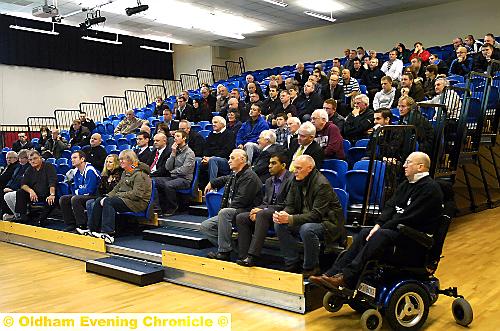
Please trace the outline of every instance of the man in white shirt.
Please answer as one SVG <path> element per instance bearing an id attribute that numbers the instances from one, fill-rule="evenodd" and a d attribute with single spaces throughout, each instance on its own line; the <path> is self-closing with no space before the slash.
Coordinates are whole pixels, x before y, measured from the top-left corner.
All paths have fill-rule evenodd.
<path id="1" fill-rule="evenodd" d="M 389 60 L 385 62 L 384 63 L 381 68 L 381 72 L 382 70 L 386 75 L 391 77 L 394 83 L 396 84 L 401 80 L 401 76 L 403 69 L 403 62 L 397 58 L 397 54 L 398 55 L 396 50 L 392 50 L 389 54 Z"/>

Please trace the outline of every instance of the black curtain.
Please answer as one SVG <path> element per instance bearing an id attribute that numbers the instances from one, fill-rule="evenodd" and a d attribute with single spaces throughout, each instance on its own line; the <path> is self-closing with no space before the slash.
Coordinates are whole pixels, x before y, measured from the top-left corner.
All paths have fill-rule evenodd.
<path id="1" fill-rule="evenodd" d="M 168 48 L 168 44 L 127 36 L 118 36 L 123 45 L 108 44 L 80 39 L 84 35 L 102 39 L 115 40 L 117 35 L 89 30 L 83 32 L 76 27 L 56 24 L 55 29 L 60 35 L 53 35 L 10 29 L 10 25 L 18 25 L 33 28 L 48 30 L 52 29 L 51 23 L 37 21 L 5 15 L 0 15 L 0 63 L 4 64 L 99 74 L 127 77 L 137 77 L 173 80 L 173 71 L 172 54 L 148 50 L 140 48 L 141 44 L 161 48 Z"/>

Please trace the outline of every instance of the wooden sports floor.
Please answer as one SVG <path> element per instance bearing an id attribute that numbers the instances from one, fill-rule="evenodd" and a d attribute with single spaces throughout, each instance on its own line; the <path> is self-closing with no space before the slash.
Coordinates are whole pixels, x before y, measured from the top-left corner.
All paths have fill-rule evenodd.
<path id="1" fill-rule="evenodd" d="M 85 272 L 84 262 L 0 242 L 0 312 L 195 312 L 227 312 L 232 314 L 232 330 L 354 330 L 359 329 L 359 315 L 346 307 L 333 315 L 321 308 L 307 314 L 302 315 L 164 282 L 143 288 Z M 459 292 L 469 300 L 474 310 L 474 320 L 469 329 L 476 330 L 500 330 L 500 207 L 455 219 L 448 235 L 438 273 L 442 286 L 459 286 Z M 425 330 L 465 330 L 454 322 L 451 312 L 452 298 L 440 297 L 436 304 L 431 307 L 429 317 L 425 326 Z"/>

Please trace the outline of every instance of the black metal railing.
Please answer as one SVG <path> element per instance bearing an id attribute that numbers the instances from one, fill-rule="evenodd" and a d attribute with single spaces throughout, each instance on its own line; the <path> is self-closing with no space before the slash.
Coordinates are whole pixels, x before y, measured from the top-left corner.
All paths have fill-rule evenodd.
<path id="1" fill-rule="evenodd" d="M 122 114 L 126 112 L 127 108 L 127 101 L 125 97 L 111 96 L 104 96 L 103 99 L 103 103 L 106 115 L 107 113 L 108 115 L 106 116 L 113 115 Z"/>
<path id="2" fill-rule="evenodd" d="M 196 71 L 196 75 L 200 84 L 200 85 L 204 83 L 205 83 L 211 86 L 212 85 L 213 85 L 215 81 L 213 76 L 213 72 L 211 70 L 201 69 L 197 69 Z"/>
<path id="3" fill-rule="evenodd" d="M 36 136 L 33 135 L 33 134 L 40 131 L 41 126 L 45 126 L 51 129 L 56 128 L 58 128 L 56 118 L 54 117 L 28 117 L 27 120 L 27 125 L 30 139 Z"/>
<path id="4" fill-rule="evenodd" d="M 80 112 L 85 112 L 88 118 L 93 120 L 96 121 L 103 121 L 108 115 L 105 108 L 103 103 L 98 103 L 82 102 L 79 106 Z"/>
<path id="5" fill-rule="evenodd" d="M 239 58 L 238 62 L 234 61 L 225 61 L 225 66 L 226 66 L 229 78 L 234 76 L 238 76 L 242 74 L 246 71 L 244 61 L 242 57 L 239 57 Z"/>
<path id="6" fill-rule="evenodd" d="M 226 80 L 229 79 L 229 75 L 228 70 L 226 66 L 214 65 L 212 65 L 211 68 L 212 73 L 213 77 L 214 83 L 222 80 Z"/>
<path id="7" fill-rule="evenodd" d="M 163 80 L 163 84 L 165 88 L 167 97 L 174 95 L 176 96 L 180 94 L 181 93 L 183 89 L 181 80 Z"/>
<path id="8" fill-rule="evenodd" d="M 183 90 L 196 90 L 200 87 L 200 83 L 197 75 L 187 74 L 181 74 L 180 77 L 181 82 Z"/>
<path id="9" fill-rule="evenodd" d="M 166 92 L 164 85 L 148 84 L 145 85 L 145 89 L 147 104 L 154 103 L 157 97 L 161 97 L 163 100 L 167 97 Z"/>
<path id="10" fill-rule="evenodd" d="M 69 130 L 72 124 L 74 119 L 79 119 L 80 111 L 81 110 L 79 110 L 78 110 L 56 109 L 58 110 L 54 110 L 54 116 L 56 120 L 57 126 L 60 130 Z"/>
<path id="11" fill-rule="evenodd" d="M 125 96 L 127 103 L 128 110 L 129 109 L 142 108 L 146 106 L 147 105 L 147 101 L 146 92 L 143 90 L 126 90 L 125 92 Z"/>

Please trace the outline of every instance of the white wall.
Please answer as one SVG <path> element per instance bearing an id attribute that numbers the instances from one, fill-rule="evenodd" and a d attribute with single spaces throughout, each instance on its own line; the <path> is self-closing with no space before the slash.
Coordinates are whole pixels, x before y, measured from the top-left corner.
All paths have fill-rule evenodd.
<path id="1" fill-rule="evenodd" d="M 155 80 L 136 78 L 129 78 L 71 72 L 15 66 L 0 65 L 0 124 L 25 124 L 27 116 L 53 116 L 53 109 L 78 109 L 79 102 L 102 102 L 102 97 L 106 95 L 115 96 L 124 96 L 124 91 L 128 89 L 138 89 L 143 90 L 145 84 L 161 84 L 161 80 Z"/>
<path id="2" fill-rule="evenodd" d="M 361 45 L 368 49 L 374 49 L 384 52 L 392 48 L 398 42 L 403 42 L 408 48 L 412 48 L 414 41 L 422 41 L 425 46 L 449 44 L 454 37 L 472 34 L 478 39 L 482 39 L 486 33 L 490 32 L 498 36 L 500 32 L 500 0 L 464 0 L 446 4 L 366 19 L 349 22 L 262 38 L 258 46 L 244 49 L 231 51 L 231 58 L 237 58 L 243 56 L 247 70 L 252 70 L 297 63 L 328 59 L 343 55 L 343 48 L 354 48 Z"/>
<path id="3" fill-rule="evenodd" d="M 173 55 L 174 71 L 174 78 L 179 79 L 181 74 L 196 74 L 196 69 L 206 69 L 210 70 L 212 63 L 212 46 L 200 46 L 178 45 L 173 46 L 174 51 Z"/>

